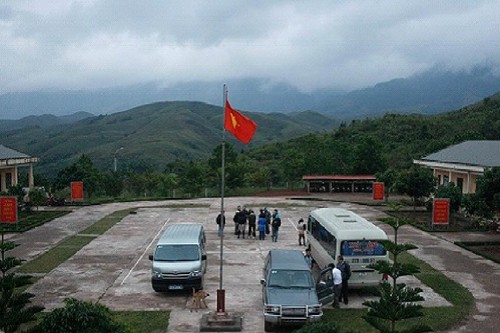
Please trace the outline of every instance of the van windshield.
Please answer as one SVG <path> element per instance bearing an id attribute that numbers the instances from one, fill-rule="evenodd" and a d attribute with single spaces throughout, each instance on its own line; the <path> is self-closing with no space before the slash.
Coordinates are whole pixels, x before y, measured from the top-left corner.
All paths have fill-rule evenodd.
<path id="1" fill-rule="evenodd" d="M 310 271 L 292 270 L 272 270 L 269 276 L 268 287 L 294 288 L 313 288 L 313 283 Z"/>
<path id="2" fill-rule="evenodd" d="M 197 245 L 158 245 L 155 252 L 154 260 L 161 261 L 188 261 L 199 260 L 199 249 Z"/>

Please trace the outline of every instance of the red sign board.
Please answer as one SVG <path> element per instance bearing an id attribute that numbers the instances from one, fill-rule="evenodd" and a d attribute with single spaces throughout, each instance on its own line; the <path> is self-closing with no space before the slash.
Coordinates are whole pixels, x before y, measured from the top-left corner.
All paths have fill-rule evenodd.
<path id="1" fill-rule="evenodd" d="M 373 200 L 383 200 L 384 198 L 384 183 L 382 182 L 374 182 L 372 188 L 373 186 Z"/>
<path id="2" fill-rule="evenodd" d="M 71 195 L 72 201 L 81 200 L 83 200 L 83 182 L 81 181 L 77 181 L 75 182 L 71 182 Z"/>
<path id="3" fill-rule="evenodd" d="M 17 198 L 15 197 L 0 197 L 0 222 L 3 223 L 16 223 L 17 221 Z"/>
<path id="4" fill-rule="evenodd" d="M 449 224 L 450 203 L 448 198 L 434 198 L 433 203 L 433 224 Z"/>

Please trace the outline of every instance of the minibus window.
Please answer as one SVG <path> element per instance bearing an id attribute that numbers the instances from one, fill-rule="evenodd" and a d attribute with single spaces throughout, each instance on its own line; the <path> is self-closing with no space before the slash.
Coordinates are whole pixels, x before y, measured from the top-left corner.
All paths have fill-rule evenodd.
<path id="1" fill-rule="evenodd" d="M 381 243 L 377 241 L 361 240 L 350 240 L 348 241 L 343 241 L 341 244 L 341 254 L 345 256 L 382 256 L 386 254 L 386 250 Z"/>

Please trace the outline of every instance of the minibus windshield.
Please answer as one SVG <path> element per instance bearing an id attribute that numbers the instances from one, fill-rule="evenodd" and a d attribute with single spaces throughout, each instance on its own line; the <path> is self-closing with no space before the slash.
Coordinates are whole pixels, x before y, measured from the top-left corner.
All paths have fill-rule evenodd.
<path id="1" fill-rule="evenodd" d="M 154 260 L 159 261 L 190 261 L 199 260 L 199 249 L 198 245 L 158 245 L 155 252 Z"/>

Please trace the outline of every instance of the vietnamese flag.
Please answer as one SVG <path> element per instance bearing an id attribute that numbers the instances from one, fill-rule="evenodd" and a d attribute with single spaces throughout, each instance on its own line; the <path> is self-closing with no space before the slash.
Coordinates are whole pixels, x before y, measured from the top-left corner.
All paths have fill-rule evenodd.
<path id="1" fill-rule="evenodd" d="M 225 115 L 224 128 L 228 131 L 233 134 L 235 138 L 247 145 L 251 140 L 255 132 L 257 127 L 256 123 L 239 112 L 231 107 L 228 100 L 226 100 Z"/>

